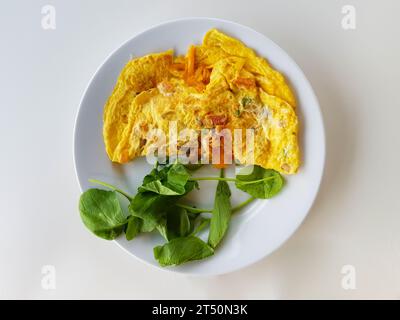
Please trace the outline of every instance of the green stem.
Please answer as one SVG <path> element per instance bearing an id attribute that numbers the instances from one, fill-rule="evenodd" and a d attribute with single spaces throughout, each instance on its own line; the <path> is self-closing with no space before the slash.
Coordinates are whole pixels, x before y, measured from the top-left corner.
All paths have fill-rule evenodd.
<path id="1" fill-rule="evenodd" d="M 248 181 L 239 180 L 235 178 L 214 177 L 197 177 L 191 178 L 188 180 L 195 181 L 200 181 L 202 180 L 213 181 L 217 180 L 218 181 L 240 182 L 240 184 L 248 185 L 249 184 L 253 184 L 269 180 L 271 180 L 275 178 L 274 176 L 270 176 L 265 178 L 256 180 Z"/>
<path id="2" fill-rule="evenodd" d="M 213 181 L 217 180 L 218 181 L 229 181 L 233 182 L 238 181 L 234 178 L 230 178 L 216 177 L 191 177 L 193 178 L 189 178 L 189 180 L 194 181 L 199 181 L 204 180 Z"/>
<path id="3" fill-rule="evenodd" d="M 232 213 L 233 213 L 239 210 L 244 207 L 248 204 L 255 200 L 257 198 L 251 197 L 250 198 L 236 206 L 232 208 Z"/>
<path id="4" fill-rule="evenodd" d="M 211 209 L 199 208 L 187 205 L 180 204 L 176 204 L 176 206 L 183 208 L 193 213 L 212 213 L 212 211 Z M 233 213 L 241 209 L 256 199 L 257 198 L 252 197 L 248 198 L 248 199 L 236 206 L 231 209 L 232 213 Z"/>
<path id="5" fill-rule="evenodd" d="M 119 193 L 124 196 L 130 201 L 134 200 L 132 199 L 134 198 L 122 190 L 112 185 L 105 182 L 100 181 L 95 179 L 89 179 L 89 182 L 96 184 L 98 184 L 106 187 L 110 189 Z"/>
<path id="6" fill-rule="evenodd" d="M 176 206 L 183 208 L 189 211 L 189 212 L 196 213 L 212 213 L 212 210 L 208 209 L 201 208 L 197 208 L 192 206 L 181 204 L 176 204 Z"/>

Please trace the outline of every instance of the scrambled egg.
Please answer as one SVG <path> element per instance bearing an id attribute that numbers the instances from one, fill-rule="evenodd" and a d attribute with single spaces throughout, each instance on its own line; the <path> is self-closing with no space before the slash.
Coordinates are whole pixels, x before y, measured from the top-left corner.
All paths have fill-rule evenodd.
<path id="1" fill-rule="evenodd" d="M 257 56 L 255 52 L 236 39 L 230 37 L 213 28 L 205 36 L 201 45 L 191 46 L 185 56 L 174 56 L 172 50 L 160 53 L 147 55 L 129 61 L 120 74 L 113 92 L 105 105 L 103 133 L 107 154 L 113 162 L 125 163 L 137 157 L 146 155 L 155 141 L 148 139 L 147 133 L 153 129 L 160 129 L 168 135 L 171 120 L 176 122 L 178 131 L 187 128 L 199 131 L 205 128 L 215 130 L 219 132 L 223 129 L 241 129 L 243 133 L 241 138 L 234 136 L 232 156 L 243 164 L 254 164 L 273 169 L 286 174 L 296 173 L 300 163 L 298 140 L 298 119 L 296 115 L 296 101 L 282 74 L 272 68 L 264 58 Z M 244 135 L 246 129 L 254 129 L 254 145 L 252 150 Z M 250 161 L 246 155 L 253 150 L 254 158 Z M 170 141 L 164 141 L 167 146 Z M 179 140 L 178 145 L 184 142 Z"/>

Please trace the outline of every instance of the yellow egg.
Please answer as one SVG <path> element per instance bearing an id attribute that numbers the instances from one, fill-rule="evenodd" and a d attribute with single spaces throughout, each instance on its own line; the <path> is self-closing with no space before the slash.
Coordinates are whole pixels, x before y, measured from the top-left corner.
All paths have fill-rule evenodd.
<path id="1" fill-rule="evenodd" d="M 132 60 L 122 70 L 113 92 L 105 105 L 103 134 L 107 153 L 113 162 L 125 163 L 137 157 L 147 155 L 155 141 L 149 135 L 150 131 L 159 130 L 166 134 L 165 139 L 161 142 L 169 154 L 171 143 L 168 135 L 171 123 L 176 124 L 178 132 L 184 129 L 192 129 L 198 132 L 203 129 L 213 129 L 219 132 L 223 129 L 240 130 L 237 136 L 233 134 L 233 157 L 244 164 L 256 164 L 266 168 L 271 168 L 283 173 L 290 174 L 296 173 L 300 164 L 298 140 L 298 121 L 294 96 L 282 74 L 272 68 L 268 62 L 238 40 L 213 29 L 207 32 L 201 45 L 191 46 L 185 56 L 173 56 L 173 51 L 152 54 Z M 245 137 L 246 128 L 254 133 L 254 146 Z M 181 137 L 178 141 L 178 146 L 193 138 Z M 251 159 L 247 156 L 251 150 L 255 156 Z"/>

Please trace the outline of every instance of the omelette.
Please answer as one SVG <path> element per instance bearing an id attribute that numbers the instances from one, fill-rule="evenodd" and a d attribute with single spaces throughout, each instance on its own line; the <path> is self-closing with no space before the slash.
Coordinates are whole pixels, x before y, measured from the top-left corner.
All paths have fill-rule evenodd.
<path id="1" fill-rule="evenodd" d="M 147 155 L 153 149 L 155 141 L 147 134 L 154 129 L 159 130 L 167 134 L 164 142 L 167 155 L 171 155 L 172 151 L 169 131 L 172 122 L 179 132 L 186 129 L 202 133 L 206 128 L 209 137 L 227 130 L 240 132 L 231 136 L 232 147 L 231 154 L 233 160 L 245 165 L 253 164 L 276 170 L 284 174 L 293 174 L 297 172 L 300 164 L 298 137 L 298 118 L 296 114 L 296 103 L 294 95 L 281 73 L 272 68 L 268 62 L 238 40 L 212 28 L 205 35 L 202 44 L 190 46 L 186 55 L 176 56 L 172 50 L 150 54 L 130 60 L 123 69 L 112 93 L 105 105 L 103 119 L 103 134 L 106 151 L 112 162 L 126 163 L 138 157 Z M 189 139 L 199 139 L 195 137 L 178 138 L 177 145 L 178 151 Z M 224 166 L 228 157 L 223 154 L 218 165 Z M 246 139 L 245 133 L 252 130 L 252 141 Z M 209 156 L 210 148 L 206 147 L 204 152 Z"/>

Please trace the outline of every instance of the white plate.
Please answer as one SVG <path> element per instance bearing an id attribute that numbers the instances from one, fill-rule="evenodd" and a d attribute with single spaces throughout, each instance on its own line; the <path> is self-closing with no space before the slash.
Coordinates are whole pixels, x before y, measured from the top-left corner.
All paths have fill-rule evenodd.
<path id="1" fill-rule="evenodd" d="M 301 134 L 300 139 L 302 155 L 302 165 L 297 175 L 287 177 L 287 183 L 282 192 L 271 200 L 258 200 L 244 209 L 232 219 L 228 234 L 214 256 L 206 260 L 193 262 L 177 267 L 165 268 L 172 271 L 191 274 L 212 275 L 230 272 L 252 264 L 268 255 L 285 242 L 299 226 L 307 214 L 317 194 L 323 171 L 325 155 L 325 140 L 323 123 L 318 103 L 312 88 L 300 68 L 282 49 L 263 35 L 247 27 L 228 21 L 206 18 L 188 18 L 161 24 L 135 36 L 111 54 L 96 72 L 83 96 L 75 124 L 74 143 L 74 161 L 77 175 L 82 191 L 90 187 L 89 178 L 99 179 L 119 186 L 134 193 L 143 176 L 149 171 L 150 167 L 143 158 L 126 165 L 112 164 L 105 152 L 102 135 L 102 119 L 103 107 L 115 84 L 118 76 L 123 67 L 132 57 L 173 48 L 180 54 L 184 54 L 190 44 L 201 42 L 204 35 L 210 28 L 216 28 L 242 41 L 248 46 L 256 50 L 258 54 L 268 59 L 272 66 L 284 74 L 297 95 Z M 145 234 L 129 242 L 122 236 L 115 241 L 130 254 L 154 266 L 158 266 L 153 257 L 153 247 L 163 242 L 160 236 L 153 234 Z M 190 201 L 205 207 L 212 205 L 216 183 L 206 182 L 201 184 L 201 191 L 194 192 Z M 232 188 L 233 205 L 247 198 L 246 194 Z M 198 174 L 207 174 L 210 169 L 206 168 Z"/>

